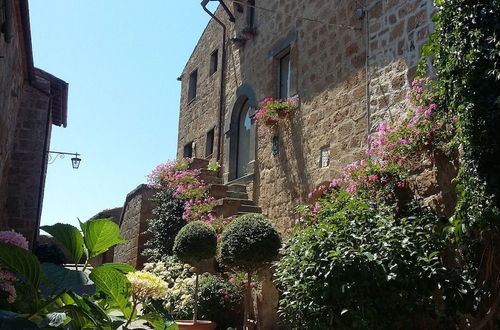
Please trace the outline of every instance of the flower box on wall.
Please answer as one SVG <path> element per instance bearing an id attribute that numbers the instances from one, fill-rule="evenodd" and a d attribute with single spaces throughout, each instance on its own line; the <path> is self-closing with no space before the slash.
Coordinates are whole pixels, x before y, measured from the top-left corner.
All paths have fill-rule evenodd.
<path id="1" fill-rule="evenodd" d="M 259 125 L 270 128 L 274 127 L 281 122 L 289 118 L 298 107 L 299 99 L 297 95 L 293 97 L 281 100 L 275 100 L 272 98 L 266 98 L 259 103 L 259 108 L 255 114 L 255 118 Z"/>

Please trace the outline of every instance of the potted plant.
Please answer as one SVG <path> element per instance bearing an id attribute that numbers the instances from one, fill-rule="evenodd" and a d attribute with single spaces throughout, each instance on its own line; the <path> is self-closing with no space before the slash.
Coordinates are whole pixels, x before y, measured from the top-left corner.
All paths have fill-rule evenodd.
<path id="1" fill-rule="evenodd" d="M 263 101 L 259 102 L 259 108 L 255 114 L 255 118 L 259 123 L 268 127 L 274 127 L 281 120 L 286 118 L 297 109 L 298 102 L 298 98 L 294 97 L 281 100 L 275 100 L 272 98 L 265 98 Z"/>
<path id="2" fill-rule="evenodd" d="M 245 39 L 249 40 L 253 38 L 257 33 L 257 31 L 255 27 L 251 27 L 250 26 L 243 28 L 241 32 Z"/>
<path id="3" fill-rule="evenodd" d="M 281 246 L 281 240 L 279 234 L 266 217 L 260 214 L 247 214 L 238 217 L 229 225 L 222 235 L 220 251 L 220 255 L 222 264 L 246 272 L 247 276 L 244 310 L 244 329 L 250 329 L 251 323 L 256 324 L 251 320 L 249 320 L 249 306 L 252 302 L 251 291 L 251 282 L 252 274 L 257 270 L 275 259 Z"/>
<path id="4" fill-rule="evenodd" d="M 215 230 L 209 225 L 200 221 L 196 221 L 188 224 L 181 229 L 175 238 L 173 250 L 174 254 L 182 261 L 188 263 L 193 266 L 196 277 L 195 283 L 193 316 L 193 320 L 182 320 L 176 321 L 180 330 L 211 330 L 215 329 L 216 325 L 213 321 L 198 320 L 198 300 L 200 263 L 204 260 L 213 258 L 216 254 L 217 238 Z"/>

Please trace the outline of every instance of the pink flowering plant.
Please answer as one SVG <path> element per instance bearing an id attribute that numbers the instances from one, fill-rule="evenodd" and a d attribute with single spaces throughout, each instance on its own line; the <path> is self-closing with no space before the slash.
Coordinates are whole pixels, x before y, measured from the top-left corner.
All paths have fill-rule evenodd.
<path id="1" fill-rule="evenodd" d="M 328 199 L 342 191 L 364 198 L 383 200 L 387 201 L 397 199 L 396 192 L 408 187 L 408 179 L 425 166 L 435 163 L 435 154 L 437 150 L 447 153 L 454 150 L 455 118 L 446 111 L 441 111 L 433 99 L 431 85 L 431 81 L 427 78 L 413 81 L 412 90 L 408 98 L 410 105 L 407 112 L 394 121 L 390 122 L 381 122 L 378 126 L 375 133 L 371 136 L 370 147 L 367 151 L 370 159 L 357 161 L 344 167 L 341 175 L 330 182 L 321 185 L 309 193 L 309 205 L 301 205 L 296 208 L 297 216 L 293 224 L 299 227 L 317 221 L 317 214 L 321 209 L 323 203 L 328 203 Z"/>
<path id="2" fill-rule="evenodd" d="M 298 105 L 298 97 L 294 97 L 281 100 L 275 100 L 272 98 L 265 98 L 263 101 L 259 102 L 259 108 L 255 114 L 255 118 L 261 127 L 271 128 L 277 125 L 280 121 L 285 119 L 297 109 Z"/>
<path id="3" fill-rule="evenodd" d="M 5 302 L 11 304 L 16 301 L 17 295 L 15 284 L 17 281 L 17 277 L 13 273 L 8 270 L 3 268 L 0 265 L 0 306 Z M 29 247 L 28 242 L 24 236 L 14 231 L 0 231 L 0 242 L 13 245 L 23 249 L 27 251 Z"/>

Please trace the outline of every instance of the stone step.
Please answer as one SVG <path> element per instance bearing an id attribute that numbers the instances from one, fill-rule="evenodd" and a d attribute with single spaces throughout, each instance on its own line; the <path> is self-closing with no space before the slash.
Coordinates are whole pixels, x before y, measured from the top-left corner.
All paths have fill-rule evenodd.
<path id="1" fill-rule="evenodd" d="M 210 185 L 209 186 L 209 196 L 217 200 L 222 199 L 228 196 L 228 191 L 227 193 L 228 187 L 227 185 L 219 184 L 212 184 Z"/>
<path id="2" fill-rule="evenodd" d="M 253 205 L 241 205 L 238 211 L 238 212 L 253 213 L 262 213 L 262 209 L 260 207 Z"/>
<path id="3" fill-rule="evenodd" d="M 243 199 L 248 199 L 248 194 L 245 192 L 239 192 L 231 191 L 227 191 L 227 196 L 228 198 Z"/>
<path id="4" fill-rule="evenodd" d="M 242 193 L 242 192 L 246 193 L 247 190 L 245 189 L 247 188 L 246 185 L 234 184 L 230 184 L 232 185 L 228 185 L 228 191 L 231 192 L 238 192 Z"/>
<path id="5" fill-rule="evenodd" d="M 204 183 L 209 185 L 214 184 L 218 184 L 216 185 L 222 184 L 222 179 L 216 176 L 212 175 L 205 175 L 202 173 L 199 177 Z"/>

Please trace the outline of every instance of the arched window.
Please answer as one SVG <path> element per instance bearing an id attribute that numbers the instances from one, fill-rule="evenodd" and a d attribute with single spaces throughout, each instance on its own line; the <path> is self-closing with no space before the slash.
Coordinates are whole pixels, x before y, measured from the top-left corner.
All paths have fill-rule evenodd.
<path id="1" fill-rule="evenodd" d="M 250 116 L 250 108 L 248 99 L 246 99 L 243 104 L 240 110 L 239 114 L 238 123 L 237 146 L 236 174 L 236 178 L 238 178 L 247 175 L 247 169 L 249 162 L 253 160 L 253 153 L 251 149 L 251 141 L 253 125 Z"/>

